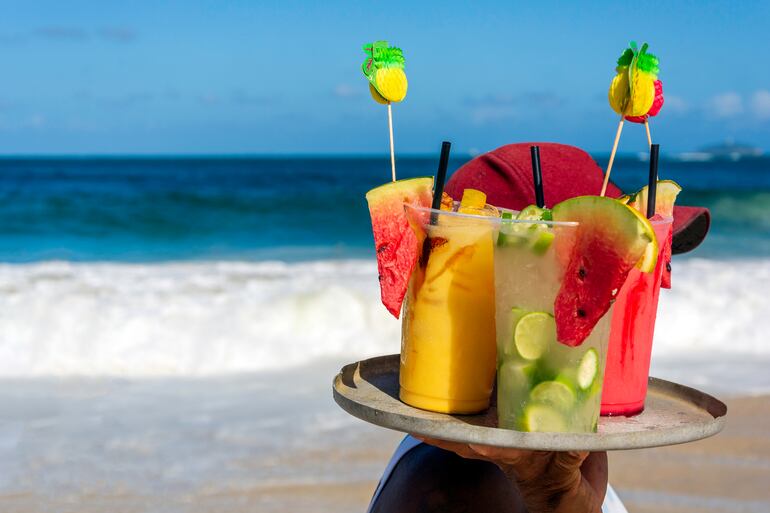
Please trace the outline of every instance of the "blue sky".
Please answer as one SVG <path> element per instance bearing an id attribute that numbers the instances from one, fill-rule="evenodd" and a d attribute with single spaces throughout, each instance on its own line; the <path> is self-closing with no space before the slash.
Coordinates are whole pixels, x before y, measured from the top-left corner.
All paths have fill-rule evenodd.
<path id="1" fill-rule="evenodd" d="M 604 2 L 584 3 L 444 2 L 150 1 L 122 2 L 0 2 L 0 154 L 127 153 L 384 153 L 388 151 L 386 110 L 370 100 L 360 68 L 363 42 L 384 38 L 404 49 L 410 86 L 406 101 L 393 107 L 397 150 L 401 153 L 435 153 L 442 139 L 452 140 L 457 151 L 483 151 L 513 141 L 550 140 L 574 144 L 595 152 L 608 152 L 618 121 L 605 100 L 616 59 L 629 40 L 648 41 L 660 61 L 667 103 L 652 125 L 653 136 L 664 152 L 685 151 L 730 138 L 770 149 L 770 69 L 766 46 L 770 24 L 770 2 Z M 621 151 L 634 152 L 646 149 L 642 126 L 628 125 L 621 142 Z"/>

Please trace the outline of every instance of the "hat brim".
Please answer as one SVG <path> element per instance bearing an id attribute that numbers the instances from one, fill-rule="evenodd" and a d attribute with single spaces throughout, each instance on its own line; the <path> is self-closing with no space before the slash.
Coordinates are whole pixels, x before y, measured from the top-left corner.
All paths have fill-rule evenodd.
<path id="1" fill-rule="evenodd" d="M 705 238 L 708 232 L 710 225 L 710 213 L 708 209 L 703 207 L 681 206 L 675 206 L 673 213 L 673 231 L 672 254 L 679 254 L 689 252 L 698 246 Z"/>

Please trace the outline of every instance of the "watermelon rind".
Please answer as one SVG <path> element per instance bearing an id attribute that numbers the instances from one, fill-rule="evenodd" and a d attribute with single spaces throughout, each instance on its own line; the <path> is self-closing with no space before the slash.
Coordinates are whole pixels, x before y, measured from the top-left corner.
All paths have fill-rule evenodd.
<path id="1" fill-rule="evenodd" d="M 422 245 L 422 240 L 411 227 L 404 208 L 405 203 L 422 207 L 430 207 L 432 202 L 433 177 L 421 177 L 399 180 L 372 189 L 366 193 L 372 224 L 382 302 L 394 317 L 399 318 L 411 274 L 419 258 Z"/>

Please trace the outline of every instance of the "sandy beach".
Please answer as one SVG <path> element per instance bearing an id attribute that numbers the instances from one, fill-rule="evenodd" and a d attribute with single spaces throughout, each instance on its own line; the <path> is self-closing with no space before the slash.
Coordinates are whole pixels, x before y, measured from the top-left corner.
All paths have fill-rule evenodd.
<path id="1" fill-rule="evenodd" d="M 675 446 L 644 450 L 614 452 L 610 454 L 610 480 L 631 513 L 738 513 L 765 513 L 770 511 L 770 422 L 770 395 L 726 400 L 729 410 L 726 427 L 719 435 L 702 441 Z M 363 511 L 376 485 L 376 479 L 344 483 L 331 487 L 309 485 L 293 487 L 267 487 L 253 492 L 253 498 L 266 507 L 260 511 Z M 325 457 L 340 462 L 353 460 L 385 463 L 393 446 L 399 441 L 401 435 L 382 430 L 371 432 L 366 440 L 368 447 L 350 447 L 311 457 Z"/>

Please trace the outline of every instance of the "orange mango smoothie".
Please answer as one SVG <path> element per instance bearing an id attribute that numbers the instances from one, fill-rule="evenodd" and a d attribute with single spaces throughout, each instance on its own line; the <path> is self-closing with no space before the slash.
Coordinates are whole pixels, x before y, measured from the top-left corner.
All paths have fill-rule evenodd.
<path id="1" fill-rule="evenodd" d="M 407 215 L 420 238 L 427 237 L 426 250 L 411 277 L 404 308 L 400 369 L 400 399 L 406 403 L 419 408 L 438 412 L 466 414 L 476 413 L 488 408 L 496 370 L 495 306 L 493 250 L 493 227 L 488 217 L 407 206 Z"/>

